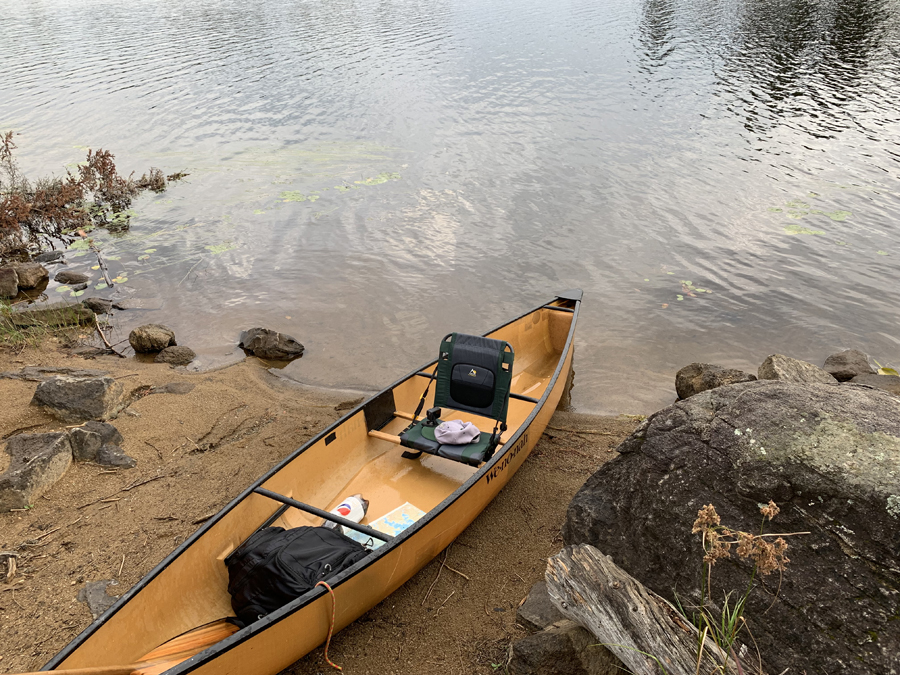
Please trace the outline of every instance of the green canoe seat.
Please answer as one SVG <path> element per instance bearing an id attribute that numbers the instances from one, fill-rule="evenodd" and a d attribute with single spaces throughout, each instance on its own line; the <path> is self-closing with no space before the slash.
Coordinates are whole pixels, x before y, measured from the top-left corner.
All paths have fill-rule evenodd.
<path id="1" fill-rule="evenodd" d="M 452 332 L 442 340 L 437 364 L 433 377 L 435 384 L 434 408 L 430 410 L 428 418 L 414 421 L 400 436 L 401 445 L 414 451 L 404 453 L 404 457 L 414 459 L 420 457 L 422 452 L 477 466 L 492 456 L 499 442 L 500 434 L 505 431 L 510 393 L 514 355 L 512 346 L 504 341 Z M 496 420 L 493 433 L 481 432 L 477 440 L 464 445 L 442 444 L 435 437 L 434 430 L 441 422 L 439 409 L 444 407 Z M 427 394 L 427 387 L 414 417 L 418 417 Z"/>

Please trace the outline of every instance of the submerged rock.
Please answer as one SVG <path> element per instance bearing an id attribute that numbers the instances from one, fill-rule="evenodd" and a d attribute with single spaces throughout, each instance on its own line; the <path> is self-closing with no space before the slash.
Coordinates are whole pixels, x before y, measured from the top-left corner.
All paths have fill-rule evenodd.
<path id="1" fill-rule="evenodd" d="M 874 374 L 875 372 L 869 364 L 867 355 L 859 350 L 850 349 L 828 356 L 824 364 L 824 370 L 831 374 L 837 381 L 848 381 L 857 375 L 864 374 Z"/>
<path id="2" fill-rule="evenodd" d="M 34 262 L 30 263 L 15 263 L 10 266 L 15 269 L 18 279 L 18 284 L 19 288 L 24 290 L 33 289 L 47 283 L 49 279 L 49 273 L 47 269 L 38 263 Z"/>
<path id="3" fill-rule="evenodd" d="M 53 263 L 64 262 L 64 251 L 49 251 L 37 255 L 33 257 L 33 262 L 44 263 Z"/>
<path id="4" fill-rule="evenodd" d="M 107 419 L 115 414 L 123 393 L 122 385 L 109 376 L 91 377 L 76 377 L 63 375 L 54 377 L 39 383 L 31 403 L 45 408 L 64 421 L 81 422 L 86 420 Z"/>
<path id="5" fill-rule="evenodd" d="M 123 309 L 111 300 L 102 298 L 93 297 L 85 299 L 81 303 L 82 305 L 97 314 L 103 314 L 110 313 L 112 309 Z"/>
<path id="6" fill-rule="evenodd" d="M 763 380 L 779 380 L 785 382 L 835 384 L 836 380 L 833 376 L 824 370 L 812 364 L 779 354 L 768 356 L 758 369 L 758 379 Z"/>
<path id="7" fill-rule="evenodd" d="M 703 391 L 726 385 L 757 380 L 757 376 L 735 369 L 730 369 L 711 364 L 699 363 L 693 363 L 679 370 L 676 376 L 676 391 L 680 399 L 685 399 Z"/>
<path id="8" fill-rule="evenodd" d="M 133 329 L 129 335 L 129 342 L 136 353 L 150 353 L 159 352 L 170 346 L 177 346 L 174 333 L 169 327 L 159 324 L 146 324 Z"/>
<path id="9" fill-rule="evenodd" d="M 11 437 L 7 442 L 6 451 L 10 459 L 7 471 L 0 475 L 0 511 L 4 512 L 12 509 L 28 507 L 51 486 L 60 479 L 72 462 L 72 451 L 68 436 L 64 433 L 47 433 L 45 434 L 23 434 Z"/>
<path id="10" fill-rule="evenodd" d="M 167 363 L 173 365 L 186 365 L 193 361 L 196 356 L 195 352 L 189 348 L 184 346 L 172 346 L 166 348 L 159 352 L 155 359 L 155 363 Z"/>
<path id="11" fill-rule="evenodd" d="M 88 282 L 90 278 L 87 274 L 66 270 L 62 270 L 55 275 L 54 280 L 61 284 L 73 285 L 78 284 L 83 284 Z"/>
<path id="12" fill-rule="evenodd" d="M 766 531 L 811 533 L 788 538 L 790 562 L 782 578 L 777 574 L 759 578 L 744 613 L 767 672 L 837 672 L 858 675 L 900 671 L 900 623 L 896 620 L 900 586 L 900 400 L 885 392 L 853 385 L 798 384 L 763 380 L 706 391 L 655 413 L 618 447 L 620 455 L 600 468 L 578 492 L 569 507 L 563 531 L 565 544 L 588 543 L 614 558 L 617 565 L 671 602 L 699 604 L 704 552 L 691 527 L 700 507 L 713 503 L 726 526 L 755 533 L 762 523 L 758 505 L 773 499 L 782 511 Z M 715 564 L 712 589 L 716 596 L 745 589 L 752 570 L 747 562 L 734 559 Z"/>
<path id="13" fill-rule="evenodd" d="M 239 346 L 248 352 L 260 358 L 276 360 L 288 360 L 300 357 L 304 351 L 304 346 L 298 341 L 292 337 L 272 330 L 256 327 L 247 330 L 241 333 Z"/>

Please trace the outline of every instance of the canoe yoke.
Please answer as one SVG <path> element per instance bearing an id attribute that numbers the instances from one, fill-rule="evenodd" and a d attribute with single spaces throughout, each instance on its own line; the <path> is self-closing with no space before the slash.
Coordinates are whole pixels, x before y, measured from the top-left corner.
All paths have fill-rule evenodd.
<path id="1" fill-rule="evenodd" d="M 442 339 L 437 363 L 409 425 L 398 437 L 400 445 L 411 450 L 403 453 L 406 459 L 418 459 L 423 452 L 477 467 L 492 456 L 499 444 L 501 434 L 505 431 L 510 395 L 514 351 L 509 342 L 459 333 L 450 333 Z M 435 438 L 435 429 L 442 421 L 439 416 L 443 407 L 474 414 L 495 420 L 494 430 L 489 434 L 482 432 L 477 440 L 467 444 L 443 444 Z M 435 383 L 434 406 L 423 420 L 418 419 L 432 383 Z M 378 438 L 391 435 L 379 433 Z M 392 415 L 405 417 L 393 411 Z"/>

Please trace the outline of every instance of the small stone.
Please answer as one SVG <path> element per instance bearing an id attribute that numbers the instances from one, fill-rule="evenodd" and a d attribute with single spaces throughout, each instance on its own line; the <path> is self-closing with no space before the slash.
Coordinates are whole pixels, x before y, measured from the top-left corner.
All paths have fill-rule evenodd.
<path id="1" fill-rule="evenodd" d="M 33 261 L 40 263 L 56 263 L 61 262 L 64 257 L 64 251 L 50 251 L 34 256 Z"/>
<path id="2" fill-rule="evenodd" d="M 172 346 L 177 346 L 174 332 L 166 326 L 159 324 L 147 324 L 133 329 L 129 335 L 129 342 L 136 353 L 152 353 L 161 351 L 167 347 Z"/>
<path id="3" fill-rule="evenodd" d="M 83 378 L 67 376 L 56 376 L 42 382 L 38 385 L 31 403 L 42 406 L 65 421 L 79 422 L 94 419 L 107 419 L 116 413 L 123 391 L 122 385 L 109 376 Z"/>
<path id="4" fill-rule="evenodd" d="M 260 358 L 278 360 L 288 360 L 300 357 L 304 351 L 304 346 L 291 336 L 279 333 L 273 330 L 255 327 L 241 333 L 239 345 L 243 349 Z"/>
<path id="5" fill-rule="evenodd" d="M 26 508 L 49 489 L 65 473 L 72 461 L 72 451 L 68 435 L 64 433 L 49 433 L 45 434 L 21 434 L 10 438 L 7 442 L 6 451 L 10 459 L 7 471 L 0 476 L 0 513 L 16 508 Z"/>
<path id="6" fill-rule="evenodd" d="M 89 276 L 85 274 L 66 270 L 64 270 L 57 273 L 54 278 L 55 281 L 62 284 L 72 285 L 86 283 L 90 280 Z"/>
<path id="7" fill-rule="evenodd" d="M 167 363 L 173 365 L 186 365 L 193 361 L 196 356 L 195 352 L 189 348 L 184 346 L 172 346 L 166 348 L 159 352 L 155 359 L 155 363 Z"/>
<path id="8" fill-rule="evenodd" d="M 83 602 L 87 605 L 93 619 L 97 619 L 116 602 L 119 596 L 110 596 L 108 593 L 108 587 L 118 585 L 118 582 L 114 580 L 100 580 L 87 583 L 78 593 L 77 596 L 78 601 Z"/>
<path id="9" fill-rule="evenodd" d="M 851 380 L 857 375 L 864 374 L 875 374 L 875 372 L 869 364 L 867 355 L 860 351 L 853 349 L 849 349 L 829 356 L 826 360 L 824 366 L 824 370 L 831 374 L 834 378 L 841 382 Z"/>
<path id="10" fill-rule="evenodd" d="M 70 430 L 70 439 L 74 460 L 96 462 L 101 447 L 105 445 L 119 445 L 125 441 L 119 431 L 110 423 L 92 420 Z"/>
<path id="11" fill-rule="evenodd" d="M 900 377 L 893 375 L 871 374 L 861 374 L 855 376 L 849 383 L 867 385 L 881 389 L 895 395 L 900 396 Z"/>
<path id="12" fill-rule="evenodd" d="M 768 356 L 758 369 L 758 376 L 760 380 L 779 380 L 785 382 L 804 384 L 822 383 L 827 384 L 837 384 L 835 378 L 824 370 L 810 363 L 778 354 Z"/>
<path id="13" fill-rule="evenodd" d="M 18 293 L 18 278 L 15 269 L 11 267 L 0 268 L 0 297 L 7 298 L 15 297 Z"/>
<path id="14" fill-rule="evenodd" d="M 717 365 L 701 363 L 693 363 L 679 370 L 676 376 L 676 391 L 680 399 L 685 399 L 703 391 L 726 385 L 744 382 L 755 381 L 758 377 L 736 369 L 728 369 Z"/>
<path id="15" fill-rule="evenodd" d="M 33 289 L 47 283 L 49 279 L 49 273 L 47 269 L 38 263 L 33 262 L 31 263 L 17 263 L 10 266 L 16 270 L 19 288 L 24 290 Z"/>
<path id="16" fill-rule="evenodd" d="M 108 444 L 102 446 L 97 453 L 95 462 L 100 465 L 123 468 L 131 468 L 135 467 L 137 463 L 135 459 L 125 454 L 120 447 Z"/>
<path id="17" fill-rule="evenodd" d="M 81 284 L 74 285 L 70 287 L 70 290 L 75 292 L 80 291 L 86 290 L 89 284 L 85 283 L 81 283 Z"/>
<path id="18" fill-rule="evenodd" d="M 552 624 L 565 618 L 551 601 L 545 580 L 540 580 L 533 585 L 525 601 L 517 608 L 516 620 L 518 624 L 531 631 L 537 631 L 542 630 Z"/>
<path id="19" fill-rule="evenodd" d="M 103 314 L 110 313 L 113 307 L 113 301 L 108 299 L 92 297 L 84 300 L 80 304 L 97 314 Z"/>

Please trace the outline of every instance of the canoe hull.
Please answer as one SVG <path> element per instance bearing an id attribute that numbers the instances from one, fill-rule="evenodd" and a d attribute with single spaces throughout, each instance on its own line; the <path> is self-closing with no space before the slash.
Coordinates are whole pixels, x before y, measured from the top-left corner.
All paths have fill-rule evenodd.
<path id="1" fill-rule="evenodd" d="M 493 471 L 489 472 L 445 509 L 425 528 L 406 542 L 335 589 L 336 605 L 335 632 L 347 626 L 399 588 L 454 541 L 486 507 L 509 481 L 531 452 L 541 437 L 562 396 L 567 381 L 564 376 L 558 378 L 550 396 L 532 422 L 501 456 Z M 326 639 L 331 615 L 331 597 L 325 594 L 305 607 L 212 660 L 192 668 L 186 663 L 171 673 L 189 672 L 205 675 L 269 675 L 283 670 L 323 643 Z M 565 374 L 571 366 L 572 354 L 570 348 L 562 368 Z"/>
<path id="2" fill-rule="evenodd" d="M 383 458 L 397 471 L 393 488 L 405 479 L 401 502 L 415 500 L 427 514 L 391 542 L 330 581 L 336 597 L 334 632 L 346 627 L 401 586 L 441 552 L 477 517 L 514 475 L 536 445 L 566 391 L 573 358 L 573 340 L 580 302 L 580 291 L 574 296 L 559 295 L 553 306 L 541 305 L 487 334 L 517 345 L 515 373 L 519 383 L 518 398 L 510 402 L 510 427 L 495 455 L 479 470 L 435 457 L 428 461 L 443 463 L 437 473 L 422 462 L 400 459 L 400 448 L 366 434 L 382 428 L 396 434 L 408 423 L 401 418 L 372 426 L 371 413 L 379 399 L 390 398 L 389 410 L 412 412 L 427 381 L 413 372 L 357 408 L 280 463 L 209 521 L 45 666 L 44 670 L 133 662 L 177 636 L 231 614 L 224 557 L 270 517 L 278 504 L 252 491 L 259 486 L 310 504 L 326 504 L 330 494 L 352 494 L 360 489 L 350 489 L 363 467 L 372 467 Z M 273 675 L 289 666 L 325 641 L 332 615 L 332 597 L 319 587 L 185 661 L 138 671 L 144 675 L 194 673 Z M 360 485 L 384 514 L 397 505 L 384 502 L 387 491 L 373 493 L 369 479 L 381 476 L 373 470 Z M 455 470 L 458 482 L 448 489 L 444 483 Z M 429 495 L 420 488 L 430 482 L 434 498 L 428 503 Z M 285 522 L 286 527 L 317 523 L 293 520 Z M 491 429 L 491 422 L 479 417 L 480 428 Z"/>

